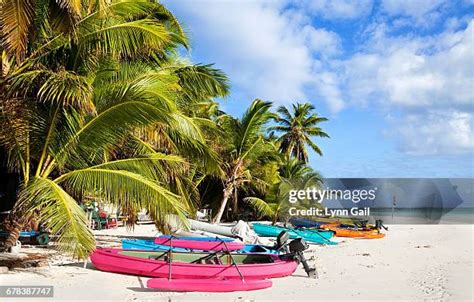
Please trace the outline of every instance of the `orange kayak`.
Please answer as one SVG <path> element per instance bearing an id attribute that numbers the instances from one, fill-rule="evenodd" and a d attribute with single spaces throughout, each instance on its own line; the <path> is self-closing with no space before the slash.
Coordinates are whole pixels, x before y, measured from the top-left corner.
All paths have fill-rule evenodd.
<path id="1" fill-rule="evenodd" d="M 325 224 L 327 225 L 322 225 L 321 228 L 330 230 L 335 232 L 335 236 L 340 237 L 362 238 L 367 239 L 375 239 L 382 238 L 386 235 L 382 233 L 381 233 L 377 230 L 365 229 L 361 230 L 357 230 L 345 228 L 338 227 L 338 225 L 336 224 Z"/>

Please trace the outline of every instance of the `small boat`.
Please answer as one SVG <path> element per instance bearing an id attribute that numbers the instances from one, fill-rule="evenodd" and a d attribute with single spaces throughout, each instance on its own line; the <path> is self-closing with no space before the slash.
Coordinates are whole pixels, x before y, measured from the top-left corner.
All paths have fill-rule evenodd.
<path id="1" fill-rule="evenodd" d="M 339 226 L 336 224 L 328 224 L 320 226 L 321 228 L 333 231 L 335 232 L 335 236 L 340 237 L 362 238 L 365 239 L 379 239 L 385 237 L 385 234 L 381 233 L 378 229 L 364 228 L 350 228 L 346 226 Z"/>
<path id="2" fill-rule="evenodd" d="M 244 244 L 240 242 L 236 241 L 226 241 L 219 238 L 203 238 L 207 240 L 203 240 L 201 237 L 197 240 L 193 239 L 188 239 L 169 237 L 159 237 L 154 239 L 154 243 L 156 244 L 175 247 L 209 251 L 226 251 L 239 250 L 244 248 Z"/>
<path id="3" fill-rule="evenodd" d="M 156 278 L 148 279 L 147 286 L 149 288 L 154 288 L 165 291 L 190 292 L 223 292 L 246 291 L 256 290 L 268 288 L 272 286 L 272 281 L 267 279 L 258 279 L 244 280 L 246 281 L 235 279 L 178 279 Z"/>
<path id="4" fill-rule="evenodd" d="M 217 236 L 213 237 L 195 236 L 197 237 L 191 236 L 184 236 L 166 235 L 162 235 L 157 238 L 170 239 L 179 239 L 186 240 L 201 241 L 218 240 L 220 241 L 231 242 L 236 240 L 233 238 L 223 237 Z"/>
<path id="5" fill-rule="evenodd" d="M 199 250 L 188 248 L 178 247 L 166 245 L 157 244 L 152 240 L 130 239 L 122 239 L 122 249 L 147 250 L 167 251 L 171 248 L 174 252 L 201 252 L 204 250 Z M 256 245 L 243 245 L 245 246 L 241 249 L 234 252 L 243 253 L 266 253 L 277 254 L 280 252 L 277 248 L 272 246 Z"/>
<path id="6" fill-rule="evenodd" d="M 319 222 L 318 222 L 311 220 L 300 218 L 296 218 L 294 217 L 289 220 L 289 221 L 291 224 L 298 228 L 318 228 L 322 225 L 327 223 Z"/>
<path id="7" fill-rule="evenodd" d="M 292 257 L 286 257 L 270 254 L 252 254 L 220 252 L 208 253 L 193 253 L 132 250 L 128 250 L 109 248 L 98 248 L 91 254 L 90 258 L 94 266 L 98 269 L 103 271 L 158 278 L 167 278 L 172 271 L 172 277 L 178 279 L 207 279 L 220 278 L 231 279 L 235 278 L 256 279 L 262 279 L 289 276 L 296 270 L 298 263 Z M 234 267 L 238 265 L 239 271 Z"/>
<path id="8" fill-rule="evenodd" d="M 335 232 L 328 230 L 320 230 L 300 229 L 296 229 L 281 227 L 273 225 L 268 225 L 264 224 L 254 223 L 253 226 L 254 230 L 258 235 L 262 236 L 271 237 L 275 237 L 283 231 L 287 231 L 289 234 L 291 239 L 302 238 L 308 242 L 313 243 L 320 244 L 335 245 L 338 243 L 330 240 L 332 238 Z"/>

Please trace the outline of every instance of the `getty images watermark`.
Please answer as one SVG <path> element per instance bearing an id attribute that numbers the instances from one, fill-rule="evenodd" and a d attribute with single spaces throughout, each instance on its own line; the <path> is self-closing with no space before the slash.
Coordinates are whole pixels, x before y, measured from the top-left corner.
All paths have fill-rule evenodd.
<path id="1" fill-rule="evenodd" d="M 369 189 L 344 190 L 340 189 L 332 189 L 328 188 L 324 189 L 314 188 L 308 188 L 301 190 L 290 190 L 288 196 L 288 200 L 290 204 L 294 204 L 299 203 L 301 207 L 303 202 L 307 201 L 321 204 L 323 200 L 329 201 L 327 200 L 351 201 L 356 204 L 362 201 L 372 201 L 376 199 L 377 188 Z M 290 207 L 288 211 L 291 216 L 332 216 L 330 217 L 338 216 L 370 216 L 370 208 L 368 207 L 361 208 L 357 207 L 353 207 L 349 209 L 332 209 L 325 207 L 324 208 L 318 207 L 311 207 L 302 209 L 295 206 L 294 207 Z"/>

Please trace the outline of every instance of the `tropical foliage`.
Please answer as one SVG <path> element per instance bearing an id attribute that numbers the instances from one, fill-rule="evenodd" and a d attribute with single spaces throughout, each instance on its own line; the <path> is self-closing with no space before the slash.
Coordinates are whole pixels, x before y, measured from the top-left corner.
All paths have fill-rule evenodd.
<path id="1" fill-rule="evenodd" d="M 264 137 L 264 130 L 263 126 L 271 119 L 275 117 L 270 111 L 271 103 L 256 99 L 240 120 L 227 115 L 222 118 L 222 128 L 225 133 L 223 141 L 223 148 L 221 154 L 224 159 L 223 164 L 224 175 L 223 179 L 223 193 L 218 212 L 214 218 L 214 222 L 220 222 L 228 201 L 232 195 L 235 202 L 234 209 L 236 211 L 237 197 L 237 190 L 243 186 L 254 185 L 260 185 L 263 190 L 266 183 L 254 175 L 251 166 L 267 159 L 275 154 L 273 146 Z"/>
<path id="2" fill-rule="evenodd" d="M 221 111 L 215 99 L 225 97 L 229 92 L 229 83 L 225 74 L 211 65 L 193 64 L 179 55 L 179 50 L 188 48 L 188 39 L 176 17 L 161 4 L 153 0 L 45 1 L 37 0 L 15 1 L 0 0 L 0 157 L 6 159 L 6 169 L 16 174 L 20 180 L 13 209 L 3 225 L 10 233 L 6 247 L 15 244 L 21 230 L 31 218 L 40 221 L 55 236 L 57 247 L 78 257 L 86 257 L 96 245 L 81 204 L 92 199 L 115 205 L 134 222 L 137 212 L 145 208 L 158 227 L 165 229 L 165 215 L 174 214 L 181 218 L 193 216 L 197 207 L 210 205 L 217 211 L 213 222 L 219 222 L 228 208 L 233 209 L 233 219 L 244 209 L 256 209 L 258 213 L 276 220 L 280 217 L 289 186 L 306 186 L 320 183 L 320 177 L 307 166 L 306 143 L 319 153 L 319 148 L 310 140 L 311 136 L 328 137 L 316 124 L 327 120 L 312 113 L 313 107 L 307 103 L 294 105 L 294 115 L 282 107 L 278 109 L 279 117 L 271 111 L 271 102 L 254 100 L 240 119 Z M 213 188 L 214 203 L 207 199 L 206 188 Z M 266 133 L 275 130 L 284 132 L 280 139 Z M 276 120 L 279 125 L 266 128 Z"/>
<path id="3" fill-rule="evenodd" d="M 272 186 L 268 191 L 265 198 L 256 197 L 254 196 L 244 198 L 244 201 L 254 208 L 260 218 L 267 217 L 271 219 L 273 224 L 280 220 L 287 221 L 289 217 L 289 211 L 290 207 L 297 209 L 307 209 L 311 207 L 316 207 L 319 205 L 307 200 L 301 200 L 293 204 L 289 203 L 290 190 L 306 190 L 310 188 L 317 189 L 321 187 L 323 181 L 321 176 L 303 163 L 295 159 L 287 159 L 280 165 L 280 181 Z"/>
<path id="4" fill-rule="evenodd" d="M 187 111 L 214 97 L 226 95 L 228 90 L 227 80 L 224 74 L 208 65 L 188 65 L 178 58 L 174 51 L 179 44 L 187 48 L 187 39 L 175 17 L 162 4 L 145 0 L 98 2 L 3 1 L 1 5 L 2 60 L 1 87 L 0 143 L 8 157 L 8 168 L 20 174 L 21 182 L 17 202 L 10 218 L 10 245 L 14 243 L 23 224 L 31 214 L 38 217 L 58 239 L 58 246 L 82 258 L 95 247 L 93 236 L 86 225 L 86 216 L 78 204 L 85 198 L 95 198 L 117 205 L 129 214 L 144 208 L 159 223 L 167 213 L 183 216 L 193 208 L 192 200 L 193 186 L 188 176 L 191 170 L 202 168 L 205 173 L 220 173 L 215 153 L 207 147 L 201 126 L 212 123 L 208 119 L 186 115 Z M 189 161 L 198 158 L 195 165 L 190 166 Z"/>
<path id="5" fill-rule="evenodd" d="M 284 133 L 278 140 L 280 144 L 280 151 L 288 156 L 292 156 L 306 163 L 308 162 L 308 153 L 306 147 L 308 144 L 317 154 L 322 155 L 322 151 L 311 139 L 311 137 L 324 137 L 329 138 L 329 135 L 322 130 L 318 125 L 319 123 L 327 121 L 327 118 L 321 117 L 315 113 L 313 113 L 314 108 L 313 104 L 305 103 L 306 104 L 298 103 L 292 106 L 293 112 L 290 112 L 287 108 L 282 106 L 278 108 L 279 117 L 278 120 L 279 125 L 271 127 L 270 130 L 273 130 Z"/>

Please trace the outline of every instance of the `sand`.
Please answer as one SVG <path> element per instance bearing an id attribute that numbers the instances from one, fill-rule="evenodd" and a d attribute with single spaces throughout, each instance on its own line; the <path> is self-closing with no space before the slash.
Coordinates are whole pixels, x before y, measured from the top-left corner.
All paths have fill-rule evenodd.
<path id="1" fill-rule="evenodd" d="M 391 225 L 385 239 L 373 240 L 345 239 L 337 238 L 340 244 L 336 246 L 312 246 L 306 256 L 318 268 L 319 279 L 308 279 L 301 267 L 290 277 L 273 280 L 273 288 L 259 291 L 215 294 L 203 293 L 178 293 L 158 292 L 144 288 L 147 278 L 136 277 L 96 271 L 90 263 L 85 269 L 82 262 L 63 265 L 54 264 L 46 268 L 11 271 L 7 274 L 0 274 L 0 285 L 54 285 L 54 299 L 34 300 L 39 301 L 79 301 L 84 300 L 107 301 L 288 301 L 349 301 L 400 300 L 419 301 L 423 300 L 440 301 L 473 301 L 473 244 L 474 225 Z M 135 229 L 134 235 L 151 236 L 157 233 L 153 226 L 140 226 Z M 127 235 L 126 229 L 120 228 L 116 230 L 100 231 L 100 235 Z M 4 299 L 0 301 L 33 301 L 30 299 Z"/>

